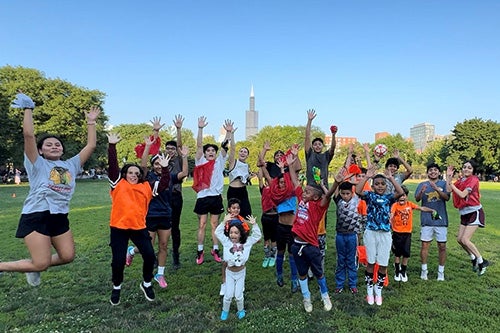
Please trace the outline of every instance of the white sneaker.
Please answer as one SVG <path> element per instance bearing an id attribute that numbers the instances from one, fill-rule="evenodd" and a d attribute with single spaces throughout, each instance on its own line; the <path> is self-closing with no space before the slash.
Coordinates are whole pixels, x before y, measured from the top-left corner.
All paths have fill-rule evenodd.
<path id="1" fill-rule="evenodd" d="M 39 272 L 26 272 L 26 278 L 29 285 L 35 287 L 39 286 L 41 282 L 41 273 Z"/>
<path id="2" fill-rule="evenodd" d="M 223 284 L 222 282 L 220 289 L 219 295 L 222 296 L 224 296 L 226 287 L 224 282 Z"/>
<path id="3" fill-rule="evenodd" d="M 313 308 L 313 306 L 311 302 L 311 299 L 309 298 L 304 298 L 303 301 L 305 311 L 309 313 L 312 312 Z"/>
<path id="4" fill-rule="evenodd" d="M 375 299 L 374 297 L 375 304 L 379 306 L 382 305 L 382 288 L 376 287 L 374 291 L 375 291 Z"/>
<path id="5" fill-rule="evenodd" d="M 403 282 L 407 282 L 408 280 L 408 276 L 406 272 L 405 273 L 401 273 L 400 275 L 401 277 L 401 281 Z"/>
<path id="6" fill-rule="evenodd" d="M 402 277 L 401 273 L 396 274 L 394 275 L 394 279 L 396 282 L 400 282 L 401 281 L 401 277 Z"/>
<path id="7" fill-rule="evenodd" d="M 369 305 L 373 305 L 374 303 L 374 289 L 373 285 L 371 286 L 367 286 L 367 294 L 366 298 L 367 302 Z"/>
<path id="8" fill-rule="evenodd" d="M 444 272 L 445 271 L 441 272 L 438 271 L 437 280 L 438 281 L 445 281 Z"/>
<path id="9" fill-rule="evenodd" d="M 423 280 L 428 280 L 428 270 L 422 270 L 421 273 L 420 278 Z M 444 273 L 443 274 L 444 276 Z"/>
<path id="10" fill-rule="evenodd" d="M 324 302 L 324 307 L 325 311 L 330 311 L 332 309 L 332 305 L 331 300 L 329 296 L 330 295 L 324 295 L 326 296 L 322 296 L 323 304 Z"/>

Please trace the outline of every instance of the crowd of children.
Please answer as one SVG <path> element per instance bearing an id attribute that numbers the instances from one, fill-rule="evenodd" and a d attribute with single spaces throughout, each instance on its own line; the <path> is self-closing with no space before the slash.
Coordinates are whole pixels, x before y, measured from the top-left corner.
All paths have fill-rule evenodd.
<path id="1" fill-rule="evenodd" d="M 327 212 L 332 196 L 336 206 L 335 239 L 336 255 L 335 294 L 341 293 L 346 286 L 353 295 L 358 293 L 358 263 L 356 259 L 362 241 L 366 254 L 365 282 L 367 304 L 383 305 L 382 290 L 387 283 L 391 249 L 394 256 L 394 282 L 407 282 L 413 224 L 413 210 L 419 210 L 421 223 L 421 280 L 427 280 L 429 272 L 427 261 L 430 244 L 435 237 L 438 247 L 437 281 L 444 281 L 448 219 L 445 203 L 452 197 L 461 219 L 458 241 L 470 257 L 474 271 L 483 275 L 489 263 L 470 240 L 476 229 L 484 227 L 484 212 L 479 199 L 479 182 L 475 174 L 477 165 L 472 161 L 465 162 L 459 179 L 454 183 L 455 169 L 448 166 L 445 181 L 441 179 L 441 169 L 435 162 L 427 166 L 428 179 L 417 186 L 415 197 L 420 206 L 410 201 L 408 188 L 402 184 L 414 171 L 396 150 L 386 163 L 383 173 L 378 173 L 378 155 L 371 163 L 369 147 L 365 144 L 366 168 L 350 148 L 345 165 L 333 176 L 334 182 L 329 186 L 328 168 L 335 152 L 336 125 L 331 127 L 333 145 L 325 152 L 322 138 L 311 139 L 311 126 L 317 112 L 308 109 L 304 146 L 306 166 L 303 171 L 305 184 L 299 178 L 302 167 L 298 154 L 299 146 L 294 143 L 288 151 L 276 150 L 273 162 L 266 162 L 265 156 L 272 146 L 266 141 L 258 157 L 257 172 L 261 197 L 264 260 L 261 267 L 274 269 L 277 286 L 284 287 L 284 261 L 288 258 L 291 293 L 301 292 L 305 311 L 313 311 L 308 281 L 314 277 L 318 285 L 325 310 L 330 312 L 332 305 L 325 276 L 326 232 Z M 112 255 L 112 289 L 110 299 L 112 305 L 119 305 L 124 268 L 130 265 L 137 252 L 143 257 L 143 280 L 139 286 L 148 302 L 155 299 L 153 280 L 166 289 L 165 270 L 169 237 L 173 238 L 173 265 L 179 269 L 180 217 L 182 206 L 182 181 L 188 174 L 188 149 L 182 146 L 180 133 L 184 118 L 176 115 L 177 141 L 167 141 L 165 155 L 158 148 L 160 130 L 163 126 L 157 117 L 152 121 L 153 135 L 145 139 L 140 165 L 129 162 L 119 169 L 116 148 L 121 136 L 112 132 L 108 135 L 109 175 L 111 190 L 110 244 Z M 215 144 L 203 144 L 203 129 L 208 123 L 206 117 L 199 117 L 193 185 L 196 196 L 194 211 L 198 218 L 196 265 L 204 264 L 204 242 L 206 225 L 210 222 L 212 239 L 211 254 L 216 262 L 222 262 L 222 281 L 220 293 L 223 297 L 220 319 L 227 320 L 232 299 L 236 300 L 238 319 L 245 318 L 244 297 L 246 266 L 252 248 L 261 238 L 261 230 L 252 212 L 247 187 L 253 175 L 246 161 L 250 151 L 244 147 L 236 153 L 233 122 L 227 119 L 223 125 L 226 135 L 220 147 Z M 50 266 L 68 263 L 74 258 L 74 247 L 67 217 L 69 201 L 74 188 L 74 175 L 94 150 L 96 142 L 95 125 L 100 109 L 92 108 L 87 114 L 88 144 L 78 155 L 67 161 L 60 161 L 63 145 L 56 136 L 47 137 L 36 146 L 31 115 L 35 104 L 25 95 L 19 94 L 12 107 L 24 109 L 25 162 L 32 185 L 45 180 L 36 177 L 36 169 L 43 169 L 46 175 L 51 169 L 64 167 L 70 178 L 62 191 L 48 183 L 49 193 L 42 193 L 46 199 L 35 201 L 40 188 L 32 187 L 23 211 L 16 236 L 24 238 L 29 247 L 32 259 L 15 262 L 0 262 L 0 271 L 21 271 L 27 273 L 28 283 L 33 286 L 40 284 L 40 272 Z M 227 195 L 227 214 L 219 225 L 220 216 L 224 211 L 224 172 L 227 162 L 229 179 Z M 63 205 L 57 205 L 57 192 L 66 193 Z M 41 248 L 28 245 L 41 240 L 49 246 Z M 57 221 L 57 229 L 48 228 L 48 221 Z M 50 241 L 56 250 L 56 255 L 50 255 Z M 398 173 L 399 165 L 404 165 L 405 172 Z M 158 239 L 158 253 L 153 249 Z M 148 171 L 148 159 L 152 165 Z"/>

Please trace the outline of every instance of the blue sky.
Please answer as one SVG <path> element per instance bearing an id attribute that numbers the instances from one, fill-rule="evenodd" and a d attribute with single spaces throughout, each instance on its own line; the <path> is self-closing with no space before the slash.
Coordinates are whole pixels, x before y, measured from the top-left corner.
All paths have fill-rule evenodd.
<path id="1" fill-rule="evenodd" d="M 313 124 L 328 133 L 331 123 L 339 127 L 338 135 L 357 137 L 360 142 L 374 142 L 374 132 L 400 133 L 407 138 L 412 125 L 427 122 L 435 124 L 437 134 L 448 134 L 458 122 L 475 117 L 500 121 L 500 1 L 465 1 L 461 0 L 421 1 L 294 1 L 290 0 L 218 1 L 187 0 L 171 1 L 62 1 L 6 0 L 0 2 L 0 65 L 22 66 L 42 70 L 48 78 L 60 78 L 82 87 L 101 90 L 107 94 L 104 107 L 112 125 L 147 122 L 158 114 L 170 125 L 175 114 L 185 115 L 185 127 L 196 131 L 198 116 L 206 115 L 209 123 L 205 133 L 217 135 L 225 118 L 233 119 L 237 128 L 236 140 L 244 139 L 245 113 L 249 106 L 250 87 L 254 86 L 260 128 L 266 125 L 304 125 L 307 119 L 306 110 L 313 107 L 319 113 Z"/>

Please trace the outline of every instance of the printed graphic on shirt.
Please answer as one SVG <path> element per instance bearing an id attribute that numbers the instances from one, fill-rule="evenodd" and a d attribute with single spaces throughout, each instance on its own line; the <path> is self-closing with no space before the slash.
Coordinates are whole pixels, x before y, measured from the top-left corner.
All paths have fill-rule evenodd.
<path id="1" fill-rule="evenodd" d="M 61 167 L 55 167 L 50 171 L 50 175 L 49 179 L 54 183 L 49 185 L 51 189 L 57 192 L 68 192 L 72 190 L 70 185 L 72 180 L 72 176 L 68 169 Z"/>

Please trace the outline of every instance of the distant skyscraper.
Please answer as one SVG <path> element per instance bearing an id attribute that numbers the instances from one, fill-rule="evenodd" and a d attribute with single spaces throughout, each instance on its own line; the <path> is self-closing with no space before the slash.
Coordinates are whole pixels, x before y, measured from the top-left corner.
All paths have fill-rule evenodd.
<path id="1" fill-rule="evenodd" d="M 253 86 L 252 84 L 250 95 L 249 108 L 246 112 L 245 136 L 247 140 L 258 132 L 258 113 L 255 109 L 255 100 Z"/>
<path id="2" fill-rule="evenodd" d="M 431 124 L 427 123 L 422 123 L 413 126 L 410 130 L 410 137 L 413 142 L 416 152 L 420 153 L 424 150 L 427 144 L 435 140 L 435 126 Z"/>

